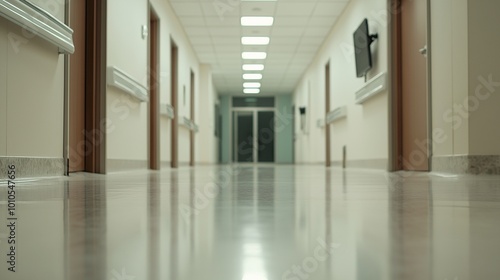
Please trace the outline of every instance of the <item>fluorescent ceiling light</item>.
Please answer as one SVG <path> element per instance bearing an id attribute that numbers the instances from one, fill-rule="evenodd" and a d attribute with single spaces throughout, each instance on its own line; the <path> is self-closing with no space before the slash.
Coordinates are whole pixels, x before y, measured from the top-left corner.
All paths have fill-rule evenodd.
<path id="1" fill-rule="evenodd" d="M 265 59 L 267 57 L 267 53 L 265 52 L 242 52 L 242 58 L 245 59 Z"/>
<path id="2" fill-rule="evenodd" d="M 262 79 L 262 74 L 243 74 L 243 79 L 248 80 L 258 80 Z"/>
<path id="3" fill-rule="evenodd" d="M 246 94 L 258 94 L 260 93 L 260 89 L 256 89 L 246 88 L 248 89 L 244 89 L 243 92 Z"/>
<path id="4" fill-rule="evenodd" d="M 268 37 L 242 37 L 241 39 L 241 43 L 244 45 L 268 45 L 270 41 L 270 38 Z"/>
<path id="5" fill-rule="evenodd" d="M 264 65 L 262 64 L 244 64 L 242 67 L 243 70 L 248 71 L 260 71 L 264 70 Z"/>
<path id="6" fill-rule="evenodd" d="M 244 26 L 272 26 L 274 21 L 274 18 L 272 17 L 266 17 L 248 16 L 243 16 L 245 17 L 241 17 L 241 25 Z"/>
<path id="7" fill-rule="evenodd" d="M 261 87 L 261 83 L 255 82 L 245 82 L 243 85 L 244 88 L 259 88 Z"/>

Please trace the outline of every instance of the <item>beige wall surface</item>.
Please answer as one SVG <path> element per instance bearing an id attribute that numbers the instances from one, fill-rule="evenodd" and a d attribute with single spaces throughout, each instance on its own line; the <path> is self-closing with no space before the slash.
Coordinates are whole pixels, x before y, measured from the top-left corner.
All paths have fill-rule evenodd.
<path id="1" fill-rule="evenodd" d="M 432 84 L 432 128 L 435 135 L 433 139 L 433 156 L 460 155 L 469 153 L 469 119 L 464 117 L 459 106 L 467 100 L 468 94 L 468 47 L 467 40 L 468 36 L 467 7 L 467 0 L 431 0 L 431 14 Z"/>
<path id="2" fill-rule="evenodd" d="M 475 0 L 468 3 L 469 36 L 468 40 L 469 52 L 469 104 L 470 122 L 469 147 L 471 155 L 500 155 L 500 129 L 498 124 L 500 117 L 500 36 L 498 32 L 500 21 L 498 14 L 500 10 L 500 2 L 488 0 Z"/>
<path id="3" fill-rule="evenodd" d="M 0 98 L 1 102 L 0 125 L 1 138 L 0 143 L 0 156 L 48 157 L 63 158 L 63 108 L 64 61 L 63 56 L 58 54 L 57 48 L 40 38 L 32 35 L 13 23 L 1 18 L 0 23 L 2 36 L 0 38 L 0 56 L 2 63 L 0 73 L 0 80 L 3 80 L 0 87 Z M 58 11 L 63 12 L 64 8 Z"/>
<path id="4" fill-rule="evenodd" d="M 160 83 L 159 88 L 160 98 L 160 104 L 171 104 L 171 60 L 170 56 L 171 38 L 177 45 L 179 50 L 178 71 L 178 99 L 177 110 L 179 118 L 185 117 L 190 118 L 190 75 L 192 70 L 195 75 L 195 123 L 199 124 L 200 120 L 212 117 L 199 109 L 201 94 L 213 94 L 212 89 L 207 82 L 202 89 L 199 83 L 200 77 L 199 62 L 179 21 L 168 2 L 162 1 L 152 1 L 151 6 L 158 16 L 160 25 L 159 48 L 160 52 L 159 75 Z M 148 25 L 149 17 L 149 10 L 148 1 L 116 0 L 108 0 L 108 65 L 117 67 L 129 74 L 143 85 L 147 87 L 148 65 L 148 38 L 142 39 L 141 34 L 141 25 Z M 120 91 L 108 87 L 107 102 L 107 117 L 113 124 L 113 130 L 108 132 L 107 158 L 111 159 L 134 160 L 146 160 L 148 156 L 148 104 L 133 102 Z M 161 117 L 160 124 L 160 149 L 161 161 L 169 163 L 171 152 L 171 129 L 172 121 L 165 117 Z M 179 128 L 179 162 L 189 162 L 189 132 L 183 128 Z M 197 140 L 195 149 L 198 153 L 203 146 L 202 142 Z M 127 15 L 135 14 L 133 18 Z M 197 138 L 201 137 L 198 132 Z"/>
<path id="5" fill-rule="evenodd" d="M 206 94 L 206 89 L 200 86 L 200 70 L 198 59 L 180 22 L 167 1 L 153 0 L 150 4 L 158 16 L 160 23 L 160 62 L 159 66 L 160 70 L 160 104 L 172 104 L 171 99 L 171 60 L 170 55 L 171 39 L 175 42 L 179 50 L 178 55 L 178 114 L 179 118 L 185 117 L 190 118 L 190 80 L 191 70 L 195 75 L 195 123 L 199 124 L 201 119 L 209 117 L 201 113 L 200 109 L 200 105 L 201 94 Z M 160 127 L 160 146 L 161 161 L 166 162 L 170 162 L 171 149 L 170 145 L 171 141 L 171 129 L 172 121 L 162 116 Z M 183 132 L 184 128 L 180 127 L 178 140 L 179 146 L 179 162 L 189 162 L 189 133 Z M 195 143 L 195 150 L 199 153 L 202 147 L 197 140 Z M 200 132 L 195 137 L 200 138 Z"/>
<path id="6" fill-rule="evenodd" d="M 199 102 L 199 108 L 196 113 L 203 117 L 201 118 L 197 117 L 200 132 L 196 134 L 196 147 L 200 148 L 196 152 L 196 162 L 207 163 L 216 163 L 218 153 L 217 140 L 214 134 L 216 120 L 214 118 L 214 107 L 217 101 L 217 93 L 212 82 L 212 72 L 209 65 L 200 65 L 200 93 L 198 94 Z"/>
<path id="7" fill-rule="evenodd" d="M 6 136 L 7 128 L 7 73 L 8 71 L 6 63 L 1 63 L 0 66 L 0 156 L 5 156 L 7 153 L 7 134 Z M 4 62 L 7 61 L 8 38 L 8 34 L 7 21 L 4 19 L 0 19 L 0 61 Z"/>
<path id="8" fill-rule="evenodd" d="M 125 72 L 142 85 L 147 87 L 147 70 L 148 38 L 142 39 L 141 26 L 148 24 L 148 6 L 147 1 L 121 0 L 108 0 L 107 65 L 116 67 Z M 148 160 L 148 154 L 148 122 L 147 118 L 148 104 L 134 99 L 123 91 L 107 86 L 107 117 L 110 124 L 107 133 L 107 159 L 133 160 Z"/>
<path id="9" fill-rule="evenodd" d="M 330 106 L 332 110 L 341 106 L 347 106 L 348 114 L 347 118 L 331 125 L 332 162 L 342 160 L 342 146 L 347 146 L 348 160 L 388 159 L 388 105 L 387 92 L 382 93 L 362 105 L 355 104 L 355 92 L 364 85 L 364 79 L 356 78 L 353 39 L 353 33 L 365 17 L 369 20 L 370 33 L 378 33 L 380 39 L 372 43 L 373 69 L 369 72 L 368 80 L 381 72 L 387 72 L 388 58 L 388 36 L 387 5 L 386 1 L 352 0 L 335 25 L 314 60 L 297 87 L 294 94 L 294 102 L 296 109 L 296 132 L 295 153 L 297 162 L 324 162 L 325 142 L 325 130 L 316 126 L 317 119 L 324 119 L 325 113 L 325 64 L 330 61 L 331 68 L 331 102 Z M 308 133 L 301 133 L 300 128 L 300 119 L 297 109 L 302 106 L 307 106 Z"/>

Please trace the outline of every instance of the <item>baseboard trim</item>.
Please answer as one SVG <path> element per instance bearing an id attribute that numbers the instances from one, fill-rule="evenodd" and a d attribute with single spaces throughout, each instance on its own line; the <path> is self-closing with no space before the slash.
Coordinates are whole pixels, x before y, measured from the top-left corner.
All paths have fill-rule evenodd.
<path id="1" fill-rule="evenodd" d="M 15 165 L 16 169 L 16 178 L 48 177 L 60 176 L 64 176 L 65 167 L 64 158 L 51 158 L 33 157 L 35 158 L 27 157 L 0 157 L 0 179 L 7 179 L 8 177 L 7 171 L 9 165 Z"/>
<path id="2" fill-rule="evenodd" d="M 106 162 L 106 167 L 107 173 L 114 172 L 126 171 L 135 170 L 147 170 L 149 166 L 148 161 L 146 160 L 131 160 L 111 159 L 107 159 Z"/>
<path id="3" fill-rule="evenodd" d="M 346 168 L 352 168 L 371 169 L 384 170 L 388 170 L 388 160 L 386 159 L 370 159 L 366 160 L 348 160 L 346 163 Z M 342 161 L 332 161 L 332 166 L 338 167 L 342 167 L 343 164 Z"/>
<path id="4" fill-rule="evenodd" d="M 457 156 L 436 156 L 432 158 L 432 171 L 437 172 L 459 174 L 486 175 L 500 175 L 500 155 L 485 155 L 481 156 L 471 155 L 461 155 Z"/>

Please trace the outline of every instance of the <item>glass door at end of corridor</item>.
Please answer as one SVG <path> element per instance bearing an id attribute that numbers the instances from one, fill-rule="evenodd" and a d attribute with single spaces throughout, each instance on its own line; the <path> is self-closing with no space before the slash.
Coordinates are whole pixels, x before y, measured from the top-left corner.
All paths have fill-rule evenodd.
<path id="1" fill-rule="evenodd" d="M 275 114 L 274 110 L 250 109 L 252 110 L 245 109 L 247 110 L 237 110 L 233 111 L 233 162 L 246 163 L 273 163 L 275 160 L 275 131 L 274 122 Z"/>

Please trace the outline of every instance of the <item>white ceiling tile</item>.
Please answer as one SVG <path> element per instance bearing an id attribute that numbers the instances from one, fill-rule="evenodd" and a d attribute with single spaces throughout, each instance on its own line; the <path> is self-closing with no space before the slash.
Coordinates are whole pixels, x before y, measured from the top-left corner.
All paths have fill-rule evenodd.
<path id="1" fill-rule="evenodd" d="M 304 35 L 305 36 L 312 36 L 325 37 L 329 32 L 331 28 L 329 27 L 309 27 L 305 30 Z"/>
<path id="2" fill-rule="evenodd" d="M 274 44 L 290 44 L 294 45 L 299 43 L 300 39 L 300 37 L 294 37 L 288 36 L 290 37 L 273 37 L 272 40 Z"/>
<path id="3" fill-rule="evenodd" d="M 242 35 L 247 36 L 270 36 L 272 28 L 273 27 L 242 27 L 241 29 Z"/>
<path id="4" fill-rule="evenodd" d="M 209 33 L 213 36 L 232 36 L 237 38 L 241 37 L 240 36 L 241 31 L 239 27 L 220 27 L 218 28 L 211 28 L 209 29 Z"/>
<path id="5" fill-rule="evenodd" d="M 211 37 L 207 36 L 190 36 L 190 40 L 193 45 L 202 44 L 211 44 L 212 42 Z"/>
<path id="6" fill-rule="evenodd" d="M 271 36 L 274 37 L 294 36 L 302 36 L 304 29 L 304 27 L 275 27 L 272 29 Z"/>
<path id="7" fill-rule="evenodd" d="M 315 5 L 314 1 L 311 1 L 307 2 L 300 2 L 296 3 L 290 2 L 291 3 L 278 2 L 278 6 L 276 12 L 277 19 L 276 20 L 278 23 L 280 15 L 281 16 L 310 16 L 312 13 L 314 9 Z"/>
<path id="8" fill-rule="evenodd" d="M 219 93 L 225 93 L 233 95 L 242 95 L 242 77 L 243 71 L 241 67 L 242 63 L 261 63 L 265 65 L 262 82 L 262 95 L 285 94 L 290 94 L 308 66 L 314 58 L 317 51 L 335 22 L 348 0 L 279 0 L 275 2 L 268 2 L 256 1 L 242 2 L 238 0 L 169 0 L 180 20 L 188 36 L 200 62 L 211 65 L 213 76 L 213 82 Z M 241 15 L 250 16 L 275 16 L 273 27 L 240 27 L 240 19 Z M 270 45 L 264 46 L 241 46 L 241 36 L 270 36 Z M 265 51 L 269 54 L 266 60 L 242 60 L 241 51 Z"/>
<path id="9" fill-rule="evenodd" d="M 173 9 L 174 7 L 175 12 L 179 17 L 186 16 L 203 16 L 203 15 L 200 3 L 192 2 L 188 3 L 182 2 L 174 2 L 176 3 L 172 3 Z"/>
<path id="10" fill-rule="evenodd" d="M 190 36 L 194 36 L 207 35 L 208 33 L 208 29 L 205 27 L 184 27 L 185 30 L 189 37 Z"/>
<path id="11" fill-rule="evenodd" d="M 236 27 L 240 26 L 240 17 L 238 16 L 227 16 L 223 18 L 217 17 L 212 17 L 206 16 L 208 17 L 205 17 L 206 26 L 209 27 L 213 27 L 217 28 L 223 26 L 232 27 Z"/>
<path id="12" fill-rule="evenodd" d="M 199 16 L 184 16 L 179 19 L 184 27 L 190 27 L 194 26 L 199 27 L 204 27 L 206 26 L 204 18 Z"/>
<path id="13" fill-rule="evenodd" d="M 316 26 L 320 26 L 327 27 L 331 28 L 336 21 L 338 17 L 336 16 L 314 16 L 312 17 L 311 17 L 308 23 L 310 27 Z"/>
<path id="14" fill-rule="evenodd" d="M 301 16 L 282 16 L 280 17 L 279 17 L 275 20 L 274 27 L 287 27 L 296 26 L 303 27 L 307 25 L 309 20 L 309 17 Z"/>
<path id="15" fill-rule="evenodd" d="M 276 2 L 264 2 L 257 1 L 253 2 L 240 2 L 241 4 L 240 11 L 242 16 L 273 16 L 275 11 L 276 6 Z"/>
<path id="16" fill-rule="evenodd" d="M 346 5 L 346 2 L 318 2 L 313 14 L 315 16 L 337 16 L 341 14 Z"/>

